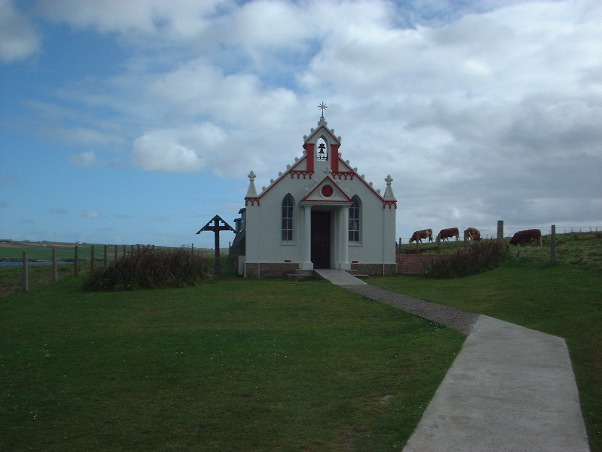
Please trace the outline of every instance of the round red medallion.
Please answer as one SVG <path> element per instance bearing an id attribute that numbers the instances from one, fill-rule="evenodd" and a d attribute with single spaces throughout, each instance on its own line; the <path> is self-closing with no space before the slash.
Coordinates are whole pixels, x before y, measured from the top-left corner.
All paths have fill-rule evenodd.
<path id="1" fill-rule="evenodd" d="M 330 197 L 333 195 L 334 191 L 333 187 L 329 185 L 324 185 L 321 190 L 322 195 L 325 197 Z"/>

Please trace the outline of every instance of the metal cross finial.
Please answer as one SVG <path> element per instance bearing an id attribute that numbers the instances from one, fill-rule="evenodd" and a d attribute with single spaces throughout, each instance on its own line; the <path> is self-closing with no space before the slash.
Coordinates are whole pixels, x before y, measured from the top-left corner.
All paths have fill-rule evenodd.
<path id="1" fill-rule="evenodd" d="M 317 106 L 322 110 L 321 118 L 322 117 L 323 119 L 324 115 L 324 110 L 328 108 L 326 104 L 323 102 L 322 101 L 320 105 Z"/>

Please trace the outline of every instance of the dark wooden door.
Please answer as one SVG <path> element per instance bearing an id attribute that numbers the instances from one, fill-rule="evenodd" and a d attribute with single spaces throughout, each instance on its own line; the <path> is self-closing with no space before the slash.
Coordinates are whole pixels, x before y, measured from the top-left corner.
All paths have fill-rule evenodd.
<path id="1" fill-rule="evenodd" d="M 331 218 L 331 213 L 326 211 L 312 211 L 311 218 L 311 259 L 315 269 L 325 269 L 330 268 L 330 260 Z"/>

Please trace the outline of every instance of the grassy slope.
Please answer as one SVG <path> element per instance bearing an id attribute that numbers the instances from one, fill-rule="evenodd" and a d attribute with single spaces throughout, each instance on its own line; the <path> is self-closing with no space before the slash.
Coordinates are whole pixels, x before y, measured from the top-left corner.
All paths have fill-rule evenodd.
<path id="1" fill-rule="evenodd" d="M 57 284 L 36 289 L 30 294 L 16 293 L 0 298 L 0 427 L 0 449 L 74 450 L 155 449 L 251 450 L 391 450 L 402 448 L 465 338 L 458 333 L 350 293 L 321 280 L 298 283 L 288 281 L 227 279 L 193 288 L 100 294 L 80 291 L 80 281 L 70 276 Z"/>
<path id="2" fill-rule="evenodd" d="M 569 347 L 575 371 L 592 451 L 602 451 L 602 271 L 598 265 L 579 265 L 563 264 L 552 266 L 542 264 L 536 259 L 524 258 L 524 254 L 541 252 L 536 249 L 526 249 L 521 249 L 522 259 L 513 258 L 500 268 L 466 278 L 450 279 L 433 279 L 400 276 L 371 280 L 372 284 L 391 290 L 469 311 L 487 315 L 565 338 Z"/>

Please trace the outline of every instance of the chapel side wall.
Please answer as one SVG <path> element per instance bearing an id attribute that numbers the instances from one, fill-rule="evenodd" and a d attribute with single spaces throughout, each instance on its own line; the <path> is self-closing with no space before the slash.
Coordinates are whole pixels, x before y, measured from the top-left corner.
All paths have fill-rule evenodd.
<path id="1" fill-rule="evenodd" d="M 396 264 L 396 206 L 385 206 L 383 209 L 384 224 L 383 241 L 384 258 L 383 262 L 387 264 Z"/>
<path id="2" fill-rule="evenodd" d="M 247 255 L 247 262 L 262 263 L 300 263 L 300 251 L 302 220 L 302 211 L 297 205 L 303 192 L 303 187 L 293 184 L 294 180 L 284 178 L 281 182 L 262 197 L 260 206 L 256 210 L 257 215 L 256 228 L 258 238 L 261 245 L 257 247 L 256 252 L 251 258 Z M 283 242 L 281 238 L 282 230 L 281 231 L 282 200 L 287 193 L 291 194 L 295 199 L 294 214 L 294 237 L 291 243 Z"/>

